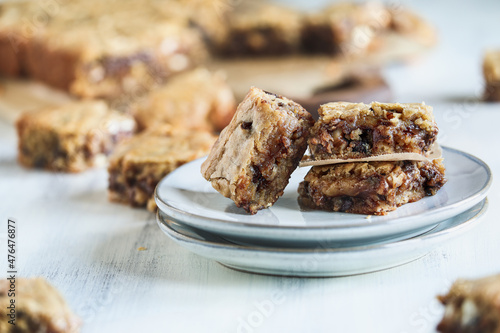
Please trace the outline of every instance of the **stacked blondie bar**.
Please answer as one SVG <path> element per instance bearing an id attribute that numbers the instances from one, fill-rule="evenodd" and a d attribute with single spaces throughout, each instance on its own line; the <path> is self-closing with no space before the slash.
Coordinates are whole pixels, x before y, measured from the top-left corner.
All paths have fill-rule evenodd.
<path id="1" fill-rule="evenodd" d="M 424 104 L 374 103 L 368 104 L 339 102 L 322 105 L 319 110 L 320 119 L 313 125 L 312 116 L 299 105 L 283 97 L 252 88 L 238 109 L 229 126 L 225 129 L 202 167 L 202 174 L 221 193 L 252 214 L 275 203 L 281 195 L 308 144 L 313 166 L 299 185 L 299 203 L 302 208 L 363 214 L 383 215 L 406 203 L 417 201 L 428 195 L 433 195 L 445 184 L 444 167 L 441 158 L 431 158 L 431 149 L 439 132 L 432 113 L 432 108 Z M 370 161 L 375 157 L 378 161 Z"/>
<path id="2" fill-rule="evenodd" d="M 19 141 L 19 162 L 25 166 L 65 172 L 77 172 L 101 165 L 109 158 L 109 190 L 111 200 L 153 208 L 152 195 L 157 182 L 175 168 L 207 153 L 214 140 L 213 134 L 225 128 L 232 119 L 236 107 L 233 94 L 222 73 L 213 73 L 198 66 L 210 55 L 226 57 L 280 56 L 295 54 L 324 54 L 335 55 L 357 41 L 360 32 L 370 32 L 361 50 L 368 52 L 383 34 L 390 31 L 404 31 L 398 23 L 402 12 L 380 4 L 367 3 L 334 5 L 317 14 L 307 14 L 280 6 L 253 2 L 230 6 L 208 0 L 112 0 L 104 2 L 97 0 L 50 0 L 0 3 L 0 75 L 11 77 L 27 76 L 70 93 L 79 100 L 52 108 L 24 113 L 17 122 Z M 253 150 L 246 158 L 251 164 L 238 181 L 227 177 L 230 195 L 252 213 L 273 203 L 281 194 L 304 152 L 313 122 L 311 115 L 299 105 L 283 97 L 252 88 L 233 123 L 220 136 L 228 141 L 254 139 Z M 212 165 L 210 176 L 222 184 L 224 177 L 213 176 L 225 172 Z M 230 152 L 218 142 L 221 156 Z M 238 142 L 231 146 L 235 153 L 240 149 Z"/>

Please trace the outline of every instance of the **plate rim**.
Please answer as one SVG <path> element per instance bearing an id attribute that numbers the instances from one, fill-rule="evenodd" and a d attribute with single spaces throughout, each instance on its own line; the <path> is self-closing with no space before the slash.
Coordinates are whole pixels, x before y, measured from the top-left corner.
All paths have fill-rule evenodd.
<path id="1" fill-rule="evenodd" d="M 477 224 L 484 215 L 488 208 L 489 204 L 488 198 L 485 198 L 475 205 L 480 205 L 476 214 L 455 226 L 437 231 L 430 230 L 429 232 L 414 237 L 393 242 L 378 244 L 359 245 L 350 247 L 328 248 L 290 248 L 266 247 L 257 245 L 253 246 L 247 246 L 230 242 L 225 240 L 226 243 L 220 243 L 204 240 L 198 240 L 183 234 L 176 230 L 168 226 L 161 216 L 162 212 L 158 210 L 156 214 L 156 220 L 159 227 L 162 231 L 171 237 L 173 237 L 163 229 L 165 228 L 174 232 L 183 241 L 199 244 L 205 244 L 205 246 L 230 249 L 232 250 L 271 253 L 301 254 L 334 253 L 357 252 L 371 250 L 380 250 L 404 245 L 413 243 L 417 243 L 438 238 L 446 234 L 454 234 L 455 230 L 464 232 Z M 456 216 L 463 214 L 473 209 L 474 206 Z M 191 226 L 187 225 L 188 229 Z"/>
<path id="2" fill-rule="evenodd" d="M 206 222 L 215 222 L 239 229 L 243 227 L 258 229 L 264 229 L 280 231 L 286 230 L 291 231 L 313 231 L 330 230 L 362 227 L 366 229 L 376 228 L 385 225 L 389 225 L 407 223 L 421 217 L 421 214 L 407 216 L 401 219 L 378 221 L 362 224 L 361 223 L 325 226 L 281 226 L 232 221 L 216 218 L 207 217 L 182 210 L 171 206 L 165 202 L 158 194 L 158 190 L 171 174 L 169 174 L 160 181 L 155 188 L 154 197 L 159 209 L 168 215 L 169 210 L 173 211 L 180 215 L 192 218 Z M 492 173 L 490 167 L 481 159 L 469 153 L 450 147 L 442 146 L 442 149 L 465 157 L 475 162 L 483 168 L 486 172 L 486 182 L 477 192 L 470 195 L 466 198 L 450 205 L 434 209 L 431 215 L 435 215 L 450 210 L 454 210 L 458 207 L 468 205 L 472 202 L 471 207 L 485 198 L 492 183 Z M 203 157 L 188 163 L 193 163 L 207 157 Z"/>

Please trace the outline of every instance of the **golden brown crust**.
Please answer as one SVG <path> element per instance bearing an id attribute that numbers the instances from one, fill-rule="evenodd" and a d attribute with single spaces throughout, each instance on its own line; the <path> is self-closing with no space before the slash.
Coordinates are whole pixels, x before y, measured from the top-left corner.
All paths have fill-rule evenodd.
<path id="1" fill-rule="evenodd" d="M 210 132 L 182 130 L 174 128 L 168 125 L 162 125 L 148 130 L 121 143 L 110 158 L 108 169 L 109 175 L 109 196 L 110 200 L 129 204 L 136 207 L 146 207 L 150 210 L 156 209 L 153 196 L 155 187 L 162 178 L 180 166 L 195 159 L 207 155 L 216 138 Z"/>
<path id="2" fill-rule="evenodd" d="M 229 123 L 235 111 L 236 103 L 231 89 L 227 84 L 222 73 L 210 73 L 207 69 L 200 68 L 181 74 L 171 79 L 165 84 L 149 93 L 132 107 L 132 113 L 137 121 L 140 129 L 148 128 L 159 124 L 166 123 L 176 127 L 220 131 Z"/>
<path id="3" fill-rule="evenodd" d="M 110 154 L 118 142 L 132 135 L 135 130 L 135 121 L 131 116 L 123 115 L 111 109 L 103 101 L 77 101 L 58 107 L 54 107 L 36 111 L 23 113 L 17 121 L 18 144 L 19 152 L 18 159 L 21 164 L 27 167 L 35 167 L 55 171 L 78 172 L 100 164 L 105 161 L 104 157 Z"/>
<path id="4" fill-rule="evenodd" d="M 370 104 L 358 103 L 336 102 L 322 105 L 318 111 L 321 119 L 314 125 L 309 143 L 312 155 L 315 159 L 346 158 L 360 158 L 374 155 L 398 153 L 417 153 L 426 155 L 437 137 L 438 129 L 433 116 L 432 107 L 423 104 L 382 103 L 374 102 Z"/>
<path id="5" fill-rule="evenodd" d="M 452 286 L 447 294 L 438 297 L 441 302 L 445 307 L 445 313 L 443 318 L 437 327 L 438 331 L 445 333 L 500 333 L 500 275 L 495 275 L 476 280 L 472 280 L 458 279 Z"/>
<path id="6" fill-rule="evenodd" d="M 9 293 L 11 281 L 5 280 L 0 280 L 0 332 L 9 333 L 40 333 L 44 332 L 59 333 L 75 333 L 79 332 L 81 324 L 81 320 L 71 311 L 61 294 L 43 278 L 16 278 L 14 283 L 15 287 L 15 297 L 9 297 Z M 8 324 L 9 317 L 8 313 L 11 299 L 15 299 L 16 315 L 15 325 Z"/>
<path id="7" fill-rule="evenodd" d="M 222 132 L 201 169 L 203 177 L 210 181 L 215 189 L 225 196 L 233 200 L 238 205 L 254 215 L 258 210 L 271 206 L 281 196 L 291 174 L 298 164 L 306 148 L 310 128 L 313 123 L 313 117 L 298 104 L 284 97 L 263 91 L 257 88 L 251 88 L 245 99 L 241 102 L 231 122 Z"/>
<path id="8" fill-rule="evenodd" d="M 382 215 L 404 204 L 417 201 L 427 195 L 434 195 L 444 184 L 444 166 L 441 160 L 434 160 L 434 163 L 405 161 L 391 162 L 345 163 L 328 166 L 320 166 L 312 167 L 299 187 L 299 202 L 302 208 L 327 210 L 361 214 Z"/>

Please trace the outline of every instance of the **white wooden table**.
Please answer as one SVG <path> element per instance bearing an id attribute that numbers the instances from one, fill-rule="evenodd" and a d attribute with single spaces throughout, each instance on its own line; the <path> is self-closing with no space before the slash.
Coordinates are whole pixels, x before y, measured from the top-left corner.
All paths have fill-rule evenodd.
<path id="1" fill-rule="evenodd" d="M 443 310 L 434 297 L 446 291 L 452 281 L 459 277 L 477 277 L 500 272 L 500 222 L 500 187 L 495 179 L 489 195 L 490 206 L 480 224 L 467 235 L 445 244 L 421 259 L 399 267 L 375 273 L 339 278 L 286 278 L 256 275 L 234 271 L 190 253 L 174 243 L 158 230 L 153 213 L 108 202 L 106 170 L 94 170 L 80 174 L 58 174 L 21 168 L 16 162 L 16 137 L 12 124 L 0 121 L 0 217 L 3 229 L 8 217 L 16 218 L 19 230 L 18 250 L 19 276 L 44 276 L 62 292 L 72 307 L 84 320 L 83 332 L 417 332 L 433 332 Z M 457 2 L 449 0 L 437 2 L 426 0 L 408 3 L 435 23 L 440 32 L 440 44 L 426 57 L 410 66 L 390 68 L 385 72 L 393 88 L 396 102 L 424 102 L 434 106 L 440 132 L 440 144 L 460 149 L 473 154 L 487 162 L 495 175 L 500 174 L 500 104 L 484 104 L 478 101 L 483 87 L 480 64 L 483 51 L 489 46 L 500 46 L 500 1 Z M 5 244 L 0 244 L 0 258 L 5 258 Z"/>

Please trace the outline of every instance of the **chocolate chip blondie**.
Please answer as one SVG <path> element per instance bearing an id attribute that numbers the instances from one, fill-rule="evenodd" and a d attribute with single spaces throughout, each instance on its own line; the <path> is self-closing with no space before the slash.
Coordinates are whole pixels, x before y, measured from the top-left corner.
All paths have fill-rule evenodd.
<path id="1" fill-rule="evenodd" d="M 54 171 L 78 172 L 94 166 L 101 166 L 118 142 L 126 138 L 132 136 L 136 127 L 134 119 L 130 116 L 122 114 L 109 108 L 104 101 L 77 101 L 64 105 L 31 112 L 26 112 L 21 115 L 16 124 L 18 136 L 18 159 L 21 164 L 27 167 L 41 168 Z"/>
<path id="2" fill-rule="evenodd" d="M 438 331 L 444 333 L 496 333 L 500 331 L 500 275 L 496 275 L 474 280 L 468 280 L 460 279 L 455 282 L 447 294 L 438 297 L 441 302 L 445 307 L 445 312 L 443 317 L 437 328 Z"/>
<path id="3" fill-rule="evenodd" d="M 302 15 L 290 8 L 276 5 L 266 4 L 255 2 L 248 2 L 239 6 L 227 17 L 227 29 L 224 37 L 214 43 L 215 53 L 225 57 L 252 56 L 270 56 L 283 55 L 295 53 L 299 50 L 300 36 L 300 28 L 302 19 Z"/>
<path id="4" fill-rule="evenodd" d="M 81 321 L 72 311 L 68 306 L 66 302 L 59 292 L 43 278 L 16 278 L 15 280 L 3 279 L 0 282 L 0 332 L 9 333 L 40 333 L 44 332 L 59 333 L 76 333 L 80 331 Z M 14 283 L 15 297 L 8 296 L 12 288 L 10 283 Z M 9 307 L 14 303 L 15 311 L 13 317 Z M 14 324 L 9 323 L 12 319 Z M 10 302 L 15 299 L 15 303 Z"/>
<path id="5" fill-rule="evenodd" d="M 227 84 L 221 72 L 212 73 L 202 67 L 194 70 L 180 74 L 163 85 L 147 94 L 132 107 L 132 112 L 141 130 L 162 123 L 166 123 L 175 127 L 188 128 L 194 128 L 217 131 L 222 130 L 230 121 L 237 106 L 231 89 Z"/>
<path id="6" fill-rule="evenodd" d="M 309 147 L 315 160 L 338 158 L 343 159 L 368 157 L 375 155 L 398 153 L 415 153 L 426 155 L 435 141 L 438 133 L 438 128 L 435 122 L 431 107 L 424 104 L 381 103 L 375 102 L 370 104 L 358 103 L 336 102 L 322 105 L 318 111 L 320 117 L 313 129 L 309 141 Z"/>
<path id="7" fill-rule="evenodd" d="M 437 159 L 432 162 L 401 161 L 393 162 L 367 162 L 343 163 L 332 165 L 312 167 L 299 187 L 299 203 L 301 208 L 372 215 L 383 215 L 406 203 L 417 201 L 428 195 L 434 195 L 445 183 L 444 175 L 445 169 L 441 160 Z"/>
<path id="8" fill-rule="evenodd" d="M 87 1 L 38 1 L 1 3 L 0 8 L 0 63 L 0 74 L 17 75 L 26 75 L 78 96 L 98 98 L 117 98 L 124 94 L 139 94 L 150 89 L 171 75 L 185 70 L 202 60 L 205 48 L 199 34 L 189 25 L 189 8 L 176 1 L 168 2 L 118 0 L 102 1 L 89 0 Z"/>
<path id="9" fill-rule="evenodd" d="M 110 158 L 108 170 L 109 178 L 108 193 L 111 201 L 125 203 L 135 207 L 146 207 L 152 211 L 157 208 L 153 197 L 155 188 L 160 180 L 178 167 L 197 158 L 207 155 L 216 139 L 214 135 L 209 132 L 199 130 L 193 131 L 174 128 L 168 125 L 151 128 L 121 143 Z"/>
<path id="10" fill-rule="evenodd" d="M 346 2 L 332 5 L 324 9 L 319 13 L 309 14 L 304 20 L 301 30 L 301 38 L 302 48 L 305 53 L 310 53 L 337 54 L 342 52 L 347 56 L 365 53 L 376 40 L 380 32 L 388 28 L 391 21 L 390 12 L 382 5 L 375 2 L 360 3 Z"/>
<path id="11" fill-rule="evenodd" d="M 307 147 L 307 140 L 310 129 L 314 122 L 312 116 L 298 104 L 284 97 L 253 87 L 239 106 L 231 122 L 221 133 L 219 138 L 201 167 L 201 171 L 204 178 L 211 182 L 213 187 L 226 197 L 231 199 L 240 207 L 254 215 L 258 210 L 272 206 L 282 194 L 284 189 L 288 183 L 291 173 L 295 170 Z"/>
<path id="12" fill-rule="evenodd" d="M 488 101 L 500 101 L 500 51 L 489 51 L 484 55 L 483 66 L 483 75 L 486 83 L 484 94 L 484 99 Z"/>

